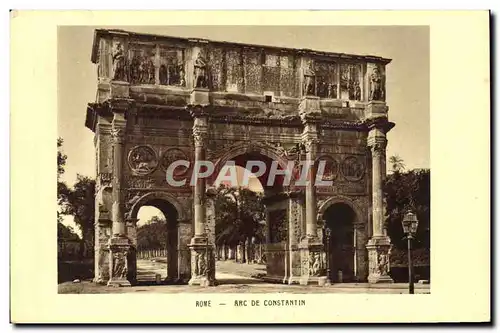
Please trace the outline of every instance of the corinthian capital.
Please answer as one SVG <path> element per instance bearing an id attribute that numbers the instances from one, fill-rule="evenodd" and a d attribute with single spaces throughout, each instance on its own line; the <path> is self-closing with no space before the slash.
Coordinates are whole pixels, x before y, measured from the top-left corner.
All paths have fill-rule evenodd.
<path id="1" fill-rule="evenodd" d="M 315 153 L 317 149 L 317 144 L 318 146 L 319 141 L 317 138 L 313 137 L 306 137 L 302 140 L 305 147 L 306 152 L 311 152 Z"/>
<path id="2" fill-rule="evenodd" d="M 205 126 L 193 126 L 193 134 L 194 142 L 196 147 L 200 147 L 204 146 L 207 138 L 207 130 Z"/>
<path id="3" fill-rule="evenodd" d="M 386 152 L 387 141 L 376 141 L 370 145 L 370 149 L 371 149 L 373 155 L 384 156 Z"/>
<path id="4" fill-rule="evenodd" d="M 123 127 L 113 126 L 110 132 L 113 142 L 118 143 L 122 143 L 124 142 L 125 132 L 125 128 Z"/>

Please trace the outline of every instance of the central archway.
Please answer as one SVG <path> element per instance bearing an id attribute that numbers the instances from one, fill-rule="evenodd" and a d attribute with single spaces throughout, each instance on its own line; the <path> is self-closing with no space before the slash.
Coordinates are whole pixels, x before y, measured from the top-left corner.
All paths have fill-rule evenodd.
<path id="1" fill-rule="evenodd" d="M 286 176 L 278 173 L 273 180 L 269 178 L 272 164 L 277 163 L 278 170 L 286 170 L 289 162 L 270 148 L 258 145 L 251 146 L 241 146 L 235 147 L 221 157 L 215 164 L 215 171 L 208 184 L 214 187 L 218 186 L 217 179 L 225 166 L 232 165 L 246 169 L 245 171 L 254 174 L 259 181 L 263 191 L 263 216 L 265 224 L 259 255 L 262 259 L 260 263 L 265 263 L 266 277 L 273 281 L 281 283 L 288 283 L 291 276 L 291 261 L 289 252 L 290 247 L 288 234 L 290 229 L 290 215 L 291 213 L 289 199 L 285 194 L 288 187 L 293 184 L 294 178 L 292 173 L 289 184 L 284 182 Z M 263 174 L 255 175 L 256 169 L 246 165 L 250 161 L 257 161 L 263 163 L 266 168 Z M 247 246 L 254 247 L 250 240 L 256 235 L 245 235 L 248 239 L 241 239 L 239 248 L 243 249 Z M 245 252 L 241 261 L 246 261 L 245 255 L 253 256 Z M 233 253 L 230 257 L 236 259 Z"/>

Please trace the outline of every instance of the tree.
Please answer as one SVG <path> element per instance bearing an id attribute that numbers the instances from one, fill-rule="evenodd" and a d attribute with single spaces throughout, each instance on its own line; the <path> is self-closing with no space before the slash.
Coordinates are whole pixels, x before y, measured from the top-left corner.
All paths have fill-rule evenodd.
<path id="1" fill-rule="evenodd" d="M 258 241 L 264 240 L 264 223 L 265 219 L 264 210 L 264 206 L 262 203 L 262 194 L 254 192 L 246 188 L 242 188 L 228 187 L 221 185 L 217 190 L 215 201 L 216 221 L 216 244 L 220 245 L 224 243 L 230 245 L 236 245 L 248 238 L 256 237 Z"/>
<path id="2" fill-rule="evenodd" d="M 66 163 L 67 155 L 64 154 L 62 148 L 63 142 L 63 138 L 58 138 L 57 141 L 57 194 L 58 206 L 63 206 L 65 198 L 68 192 L 68 188 L 66 184 L 60 180 L 61 177 L 65 170 L 64 169 Z M 57 219 L 58 223 L 62 223 L 62 214 L 58 209 L 57 214 Z"/>
<path id="3" fill-rule="evenodd" d="M 85 176 L 77 175 L 77 180 L 73 187 L 73 188 L 67 190 L 62 196 L 63 208 L 62 213 L 66 215 L 71 215 L 74 217 L 74 221 L 82 233 L 81 256 L 93 256 L 94 237 L 95 205 L 95 180 Z"/>
<path id="4" fill-rule="evenodd" d="M 76 234 L 71 226 L 67 226 L 61 223 L 58 223 L 58 242 L 73 241 L 79 241 L 80 237 Z"/>
<path id="5" fill-rule="evenodd" d="M 386 202 L 386 225 L 388 234 L 395 247 L 401 249 L 405 249 L 407 245 L 403 232 L 401 223 L 404 216 L 408 209 L 411 209 L 416 215 L 419 221 L 418 229 L 414 243 L 415 248 L 430 248 L 430 169 L 420 169 L 418 170 L 413 170 L 402 173 L 396 172 L 387 176 L 384 187 L 384 191 Z"/>
<path id="6" fill-rule="evenodd" d="M 405 165 L 403 159 L 398 155 L 394 155 L 389 158 L 389 163 L 391 164 L 391 168 L 392 172 L 396 173 L 399 172 L 403 172 L 405 169 Z"/>
<path id="7" fill-rule="evenodd" d="M 144 250 L 166 248 L 167 242 L 168 242 L 167 238 L 168 230 L 167 225 L 167 221 L 163 218 L 154 216 L 144 224 L 137 229 L 137 246 L 139 250 Z"/>

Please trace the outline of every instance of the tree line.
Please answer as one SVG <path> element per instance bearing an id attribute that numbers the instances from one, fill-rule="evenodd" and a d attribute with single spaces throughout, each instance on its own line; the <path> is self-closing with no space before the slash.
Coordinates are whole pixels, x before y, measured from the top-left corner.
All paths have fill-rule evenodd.
<path id="1" fill-rule="evenodd" d="M 404 161 L 398 156 L 391 156 L 388 160 L 391 172 L 387 175 L 384 185 L 384 193 L 386 213 L 385 225 L 387 232 L 396 251 L 395 256 L 405 251 L 407 245 L 403 232 L 401 222 L 408 209 L 413 210 L 419 220 L 419 224 L 414 247 L 426 256 L 423 260 L 428 262 L 430 247 L 430 169 L 405 170 Z M 95 208 L 95 180 L 85 176 L 77 175 L 77 180 L 71 188 L 61 180 L 67 158 L 62 149 L 63 140 L 59 138 L 57 142 L 58 152 L 58 193 L 57 198 L 60 209 L 57 213 L 58 231 L 58 241 L 80 241 L 80 253 L 82 257 L 93 257 Z M 246 188 L 237 188 L 220 185 L 215 194 L 216 245 L 236 245 L 254 236 L 257 242 L 265 242 L 265 210 L 263 202 L 263 194 L 254 192 Z M 144 249 L 152 249 L 163 248 L 166 244 L 167 224 L 164 218 L 155 216 L 137 229 L 138 247 Z M 75 224 L 82 234 L 81 238 L 69 227 L 65 226 L 62 222 L 63 215 L 73 216 Z"/>

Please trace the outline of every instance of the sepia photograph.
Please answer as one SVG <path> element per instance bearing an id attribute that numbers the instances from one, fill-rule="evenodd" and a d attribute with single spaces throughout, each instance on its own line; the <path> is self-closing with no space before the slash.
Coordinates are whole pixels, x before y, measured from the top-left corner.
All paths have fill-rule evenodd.
<path id="1" fill-rule="evenodd" d="M 73 26 L 58 28 L 58 293 L 102 293 L 145 292 L 160 293 L 199 292 L 262 293 L 430 293 L 429 49 L 429 26 L 313 26 L 175 26 L 105 27 Z"/>
<path id="2" fill-rule="evenodd" d="M 215 324 L 426 323 L 491 322 L 490 117 L 489 12 L 481 11 L 150 11 L 11 11 L 11 22 L 10 287 L 10 319 L 12 323 Z"/>

